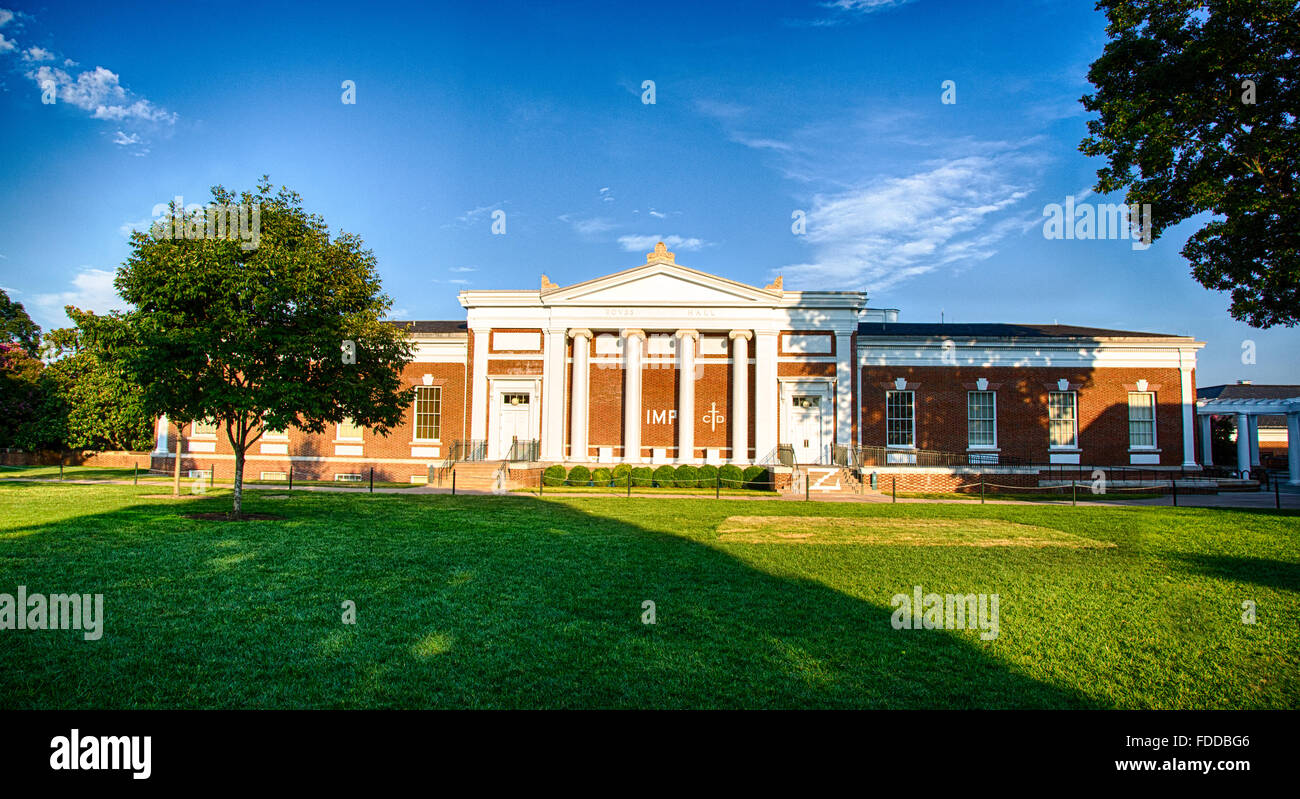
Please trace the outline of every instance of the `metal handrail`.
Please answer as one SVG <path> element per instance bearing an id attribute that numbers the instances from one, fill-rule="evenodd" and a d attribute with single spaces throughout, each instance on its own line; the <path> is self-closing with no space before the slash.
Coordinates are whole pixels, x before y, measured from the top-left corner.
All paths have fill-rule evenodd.
<path id="1" fill-rule="evenodd" d="M 487 453 L 487 440 L 457 440 L 452 443 L 448 456 L 448 460 L 455 462 L 481 461 L 488 460 Z"/>

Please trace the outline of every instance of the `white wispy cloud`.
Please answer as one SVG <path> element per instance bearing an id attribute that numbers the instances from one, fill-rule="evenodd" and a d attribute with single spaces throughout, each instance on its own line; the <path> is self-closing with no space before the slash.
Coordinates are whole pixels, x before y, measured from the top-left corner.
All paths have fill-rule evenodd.
<path id="1" fill-rule="evenodd" d="M 72 289 L 60 292 L 34 294 L 32 305 L 42 315 L 44 324 L 63 324 L 64 315 L 63 306 L 69 305 L 103 314 L 112 310 L 124 310 L 127 305 L 117 294 L 113 286 L 115 272 L 91 267 L 82 267 L 72 279 Z"/>
<path id="2" fill-rule="evenodd" d="M 706 98 L 699 98 L 694 101 L 696 110 L 709 117 L 719 120 L 734 120 L 746 115 L 749 110 L 746 106 L 730 101 L 723 101 Z"/>
<path id="3" fill-rule="evenodd" d="M 90 113 L 93 118 L 105 120 L 135 120 L 170 124 L 176 121 L 176 115 L 156 106 L 147 99 L 137 97 L 123 87 L 117 74 L 101 66 L 82 71 L 75 76 L 62 69 L 45 65 L 27 73 L 28 77 L 43 89 L 53 82 L 58 100 Z"/>
<path id="4" fill-rule="evenodd" d="M 743 134 L 732 134 L 729 140 L 743 145 L 752 149 L 765 150 L 775 150 L 785 152 L 790 151 L 794 149 L 792 145 L 786 142 L 770 138 L 748 136 Z"/>
<path id="5" fill-rule="evenodd" d="M 50 51 L 38 46 L 33 46 L 24 51 L 23 58 L 24 61 L 35 62 L 49 61 L 54 59 L 54 55 Z"/>
<path id="6" fill-rule="evenodd" d="M 478 271 L 478 267 L 462 266 L 452 267 L 447 271 L 454 273 L 470 273 Z"/>
<path id="7" fill-rule="evenodd" d="M 835 0 L 821 4 L 825 7 L 849 12 L 864 13 L 871 13 L 889 8 L 907 4 L 913 0 Z"/>
<path id="8" fill-rule="evenodd" d="M 910 175 L 879 179 L 857 189 L 815 196 L 807 217 L 807 232 L 802 238 L 812 252 L 808 262 L 788 265 L 781 272 L 804 285 L 879 290 L 946 265 L 983 260 L 995 254 L 999 242 L 1032 226 L 1039 215 L 1033 210 L 1013 207 L 1029 193 L 1021 175 L 1025 157 L 1013 151 L 997 155 L 979 154 L 933 163 Z"/>
<path id="9" fill-rule="evenodd" d="M 576 234 L 585 239 L 594 239 L 605 233 L 618 227 L 617 223 L 605 217 L 580 217 L 574 214 L 564 214 L 557 218 L 571 227 Z"/>
<path id="10" fill-rule="evenodd" d="M 2 33 L 0 33 L 0 53 L 6 53 L 15 50 L 17 46 L 15 42 L 9 39 Z M 0 8 L 0 27 L 3 27 L 15 18 L 14 12 L 9 10 Z"/>
<path id="11" fill-rule="evenodd" d="M 602 187 L 599 191 L 599 195 L 602 202 L 614 202 L 615 198 L 612 193 L 612 189 L 609 187 Z"/>
<path id="12" fill-rule="evenodd" d="M 139 143 L 141 140 L 138 135 L 125 133 L 124 131 L 118 130 L 115 135 L 113 140 L 115 144 L 123 146 L 131 145 Z"/>
<path id="13" fill-rule="evenodd" d="M 623 251 L 634 252 L 647 252 L 652 250 L 658 242 L 663 241 L 670 250 L 691 251 L 697 251 L 708 245 L 708 242 L 698 238 L 656 234 L 648 235 L 634 235 L 630 234 L 618 237 L 618 242 Z"/>

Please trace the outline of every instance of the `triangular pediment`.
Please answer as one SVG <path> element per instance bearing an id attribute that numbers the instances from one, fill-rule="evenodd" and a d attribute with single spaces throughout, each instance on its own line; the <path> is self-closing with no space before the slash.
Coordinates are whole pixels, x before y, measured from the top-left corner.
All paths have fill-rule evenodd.
<path id="1" fill-rule="evenodd" d="M 654 263 L 543 293 L 543 302 L 548 305 L 770 305 L 782 296 L 781 292 L 759 288 L 671 263 Z"/>

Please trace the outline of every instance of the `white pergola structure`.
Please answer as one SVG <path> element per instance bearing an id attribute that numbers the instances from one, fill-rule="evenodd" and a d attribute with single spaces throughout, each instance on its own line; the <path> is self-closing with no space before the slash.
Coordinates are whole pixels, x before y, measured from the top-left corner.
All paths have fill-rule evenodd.
<path id="1" fill-rule="evenodd" d="M 1235 416 L 1237 433 L 1237 469 L 1242 472 L 1260 464 L 1258 433 L 1258 417 L 1266 415 L 1283 415 L 1287 418 L 1289 484 L 1300 486 L 1300 396 L 1288 398 L 1230 398 L 1220 397 L 1197 400 L 1197 411 L 1201 424 L 1204 465 L 1212 465 L 1212 439 L 1211 434 L 1212 416 Z"/>

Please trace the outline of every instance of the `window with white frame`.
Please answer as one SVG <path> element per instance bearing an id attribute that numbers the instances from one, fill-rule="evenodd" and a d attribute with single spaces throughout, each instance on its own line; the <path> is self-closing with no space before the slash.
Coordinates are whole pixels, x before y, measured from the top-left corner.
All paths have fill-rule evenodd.
<path id="1" fill-rule="evenodd" d="M 914 413 L 914 391 L 888 391 L 886 399 L 887 445 L 892 446 L 915 447 Z"/>
<path id="2" fill-rule="evenodd" d="M 1049 443 L 1051 448 L 1077 448 L 1078 440 L 1077 415 L 1077 393 L 1073 391 L 1053 391 L 1048 394 Z"/>
<path id="3" fill-rule="evenodd" d="M 288 435 L 287 430 L 279 430 L 273 429 L 266 425 L 265 417 L 263 417 L 263 423 L 264 427 L 263 434 L 263 440 L 274 441 L 278 440 L 281 441 L 288 439 Z"/>
<path id="4" fill-rule="evenodd" d="M 436 441 L 440 439 L 441 388 L 437 386 L 417 386 L 415 402 L 415 440 L 430 441 Z"/>
<path id="5" fill-rule="evenodd" d="M 342 441 L 360 441 L 363 437 L 363 428 L 355 424 L 351 418 L 344 417 L 336 426 L 336 439 Z"/>
<path id="6" fill-rule="evenodd" d="M 1153 392 L 1130 392 L 1128 396 L 1129 402 L 1129 432 L 1131 448 L 1154 449 L 1156 445 L 1155 432 L 1155 404 Z"/>
<path id="7" fill-rule="evenodd" d="M 214 437 L 217 432 L 217 420 L 209 419 L 195 421 L 192 426 L 192 436 L 199 437 Z"/>
<path id="8" fill-rule="evenodd" d="M 968 391 L 968 446 L 974 448 L 996 448 L 996 412 L 995 391 Z"/>

